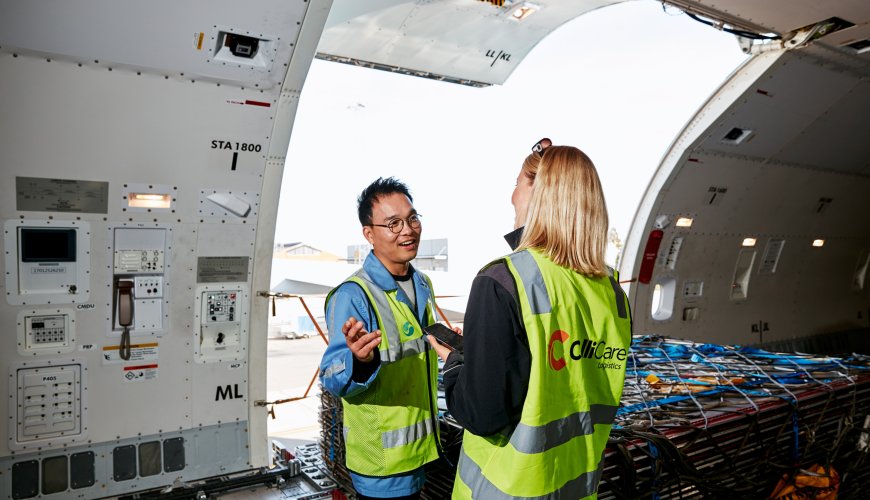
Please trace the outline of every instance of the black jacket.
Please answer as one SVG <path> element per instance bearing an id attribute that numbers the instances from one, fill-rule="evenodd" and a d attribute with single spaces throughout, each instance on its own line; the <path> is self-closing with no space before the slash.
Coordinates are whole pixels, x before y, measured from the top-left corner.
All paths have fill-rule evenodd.
<path id="1" fill-rule="evenodd" d="M 498 260 L 480 271 L 473 281 L 464 321 L 464 353 L 470 357 L 466 364 L 463 354 L 454 351 L 449 356 L 444 367 L 443 380 L 448 410 L 458 423 L 474 434 L 485 436 L 513 427 L 519 422 L 528 387 L 531 367 L 531 356 L 517 298 L 517 287 L 513 277 L 503 260 Z M 505 236 L 513 249 L 519 240 L 521 228 Z"/>

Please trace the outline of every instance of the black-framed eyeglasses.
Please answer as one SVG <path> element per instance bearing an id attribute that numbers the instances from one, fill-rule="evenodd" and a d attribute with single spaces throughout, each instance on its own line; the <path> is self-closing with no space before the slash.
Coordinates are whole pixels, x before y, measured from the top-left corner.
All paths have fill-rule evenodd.
<path id="1" fill-rule="evenodd" d="M 393 234 L 399 234 L 404 228 L 406 221 L 412 229 L 417 230 L 421 228 L 421 214 L 412 214 L 407 219 L 397 218 L 390 219 L 386 224 L 377 224 L 371 223 L 370 226 L 375 226 L 388 228 Z"/>
<path id="2" fill-rule="evenodd" d="M 548 138 L 543 138 L 536 143 L 532 148 L 532 152 L 542 154 L 544 150 L 552 145 L 552 141 Z"/>

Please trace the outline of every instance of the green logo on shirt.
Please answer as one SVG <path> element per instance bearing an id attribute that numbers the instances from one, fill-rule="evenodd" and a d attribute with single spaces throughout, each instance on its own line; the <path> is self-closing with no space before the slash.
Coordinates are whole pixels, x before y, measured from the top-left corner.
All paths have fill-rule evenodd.
<path id="1" fill-rule="evenodd" d="M 402 330 L 405 336 L 408 337 L 412 336 L 414 333 L 414 329 L 413 325 L 409 322 L 406 321 L 402 326 Z"/>

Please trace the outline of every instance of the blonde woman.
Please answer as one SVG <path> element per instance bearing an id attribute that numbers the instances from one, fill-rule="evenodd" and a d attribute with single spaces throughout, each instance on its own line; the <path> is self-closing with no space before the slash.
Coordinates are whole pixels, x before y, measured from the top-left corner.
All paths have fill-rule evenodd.
<path id="1" fill-rule="evenodd" d="M 522 166 L 512 198 L 516 214 L 514 233 L 505 237 L 519 243 L 515 251 L 481 269 L 472 286 L 464 324 L 464 353 L 451 352 L 430 338 L 430 343 L 445 362 L 444 383 L 449 413 L 466 428 L 452 498 L 501 499 L 520 497 L 549 498 L 595 498 L 601 474 L 603 453 L 621 395 L 631 334 L 631 322 L 627 299 L 617 282 L 617 277 L 604 263 L 608 217 L 600 181 L 592 161 L 578 148 L 554 145 L 547 139 L 538 142 Z"/>

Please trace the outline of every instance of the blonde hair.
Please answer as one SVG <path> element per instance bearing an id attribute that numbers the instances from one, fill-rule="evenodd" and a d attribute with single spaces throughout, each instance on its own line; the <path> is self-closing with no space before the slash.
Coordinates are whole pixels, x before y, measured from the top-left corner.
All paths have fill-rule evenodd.
<path id="1" fill-rule="evenodd" d="M 567 146 L 550 146 L 544 150 L 542 155 L 531 154 L 524 163 L 522 170 L 534 180 L 532 196 L 529 205 L 526 224 L 518 249 L 533 248 L 541 251 L 557 264 L 591 277 L 603 277 L 609 274 L 604 259 L 608 225 L 608 214 L 599 177 L 592 161 L 578 148 Z M 530 176 L 527 164 L 539 157 L 538 164 Z"/>
<path id="2" fill-rule="evenodd" d="M 534 183 L 537 174 L 538 168 L 542 158 L 542 153 L 534 152 L 529 154 L 524 161 L 521 169 L 524 175 L 530 179 Z"/>

